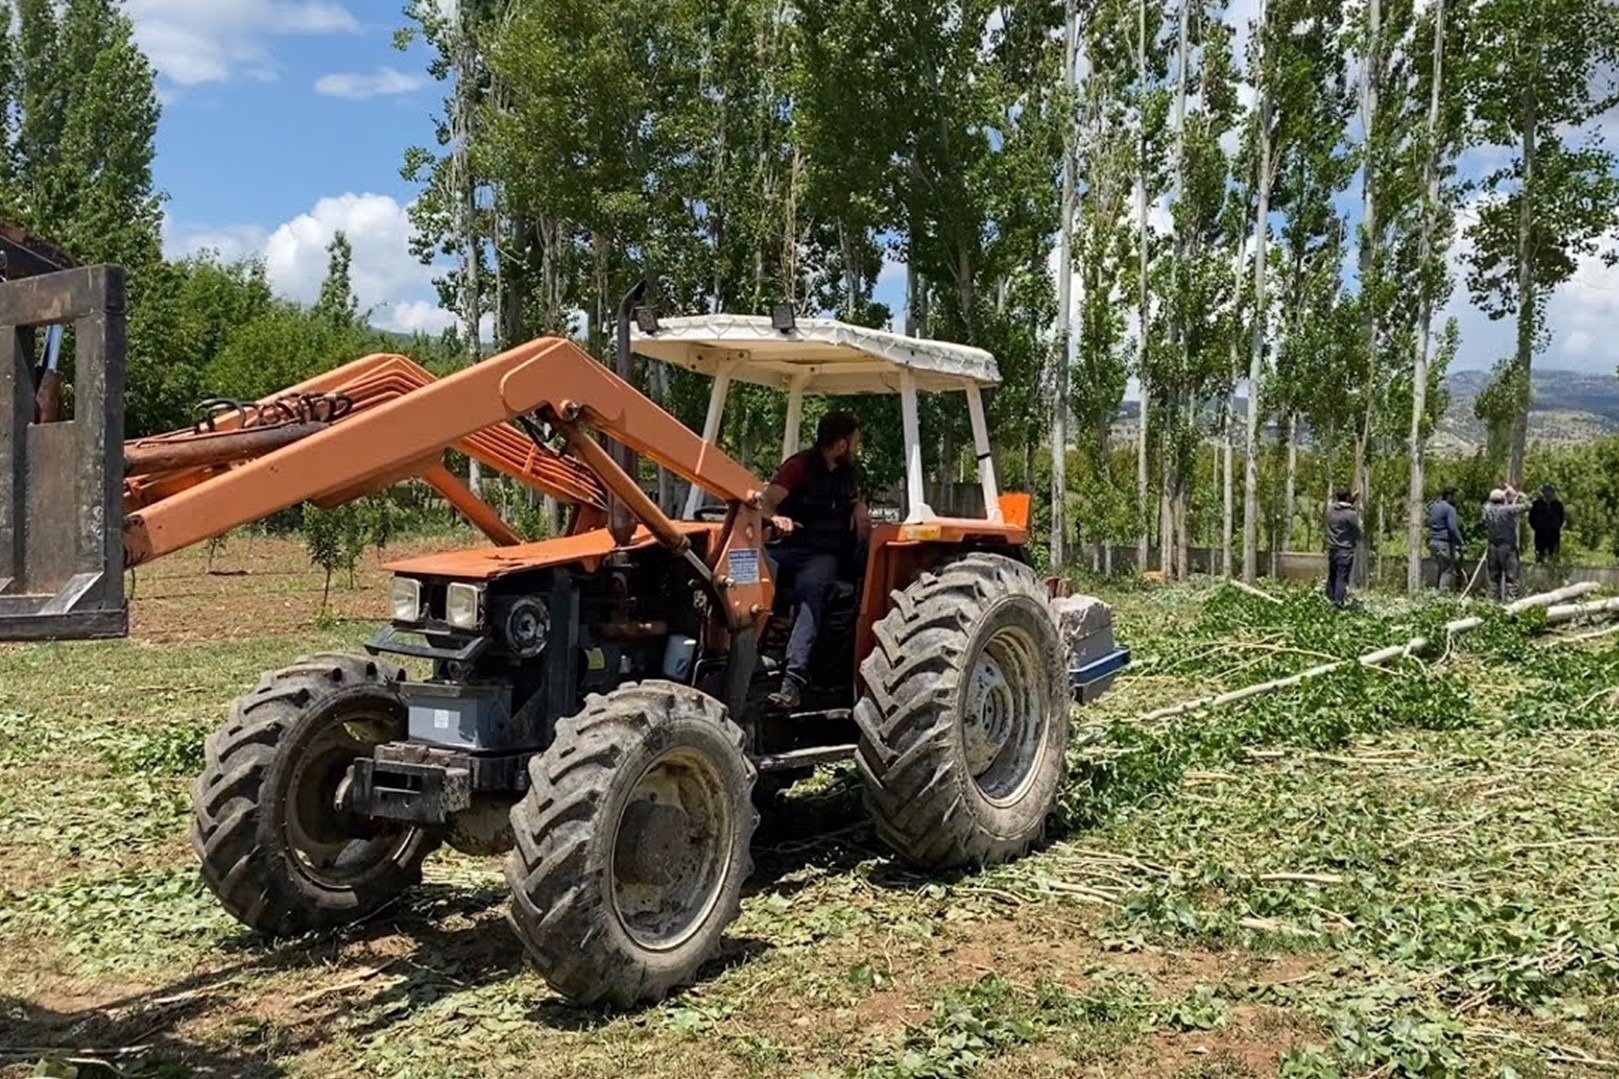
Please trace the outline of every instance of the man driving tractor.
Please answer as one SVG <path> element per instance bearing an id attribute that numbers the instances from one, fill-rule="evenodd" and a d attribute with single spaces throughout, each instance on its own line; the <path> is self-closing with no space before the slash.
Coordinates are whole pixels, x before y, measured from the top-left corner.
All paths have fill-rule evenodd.
<path id="1" fill-rule="evenodd" d="M 861 496 L 855 465 L 861 442 L 858 418 L 847 412 L 833 411 L 819 421 L 815 446 L 791 456 L 783 463 L 765 492 L 765 510 L 779 538 L 770 551 L 778 575 L 786 582 L 797 607 L 787 647 L 785 672 L 781 688 L 769 698 L 773 707 L 789 710 L 799 707 L 829 596 L 839 576 L 850 577 L 870 533 L 870 514 Z"/>

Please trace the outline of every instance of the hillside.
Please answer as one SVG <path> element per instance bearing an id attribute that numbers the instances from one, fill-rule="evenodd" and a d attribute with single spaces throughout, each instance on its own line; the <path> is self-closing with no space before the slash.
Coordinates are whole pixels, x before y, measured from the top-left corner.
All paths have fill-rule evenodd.
<path id="1" fill-rule="evenodd" d="M 1551 444 L 1577 443 L 1619 432 L 1619 378 L 1550 369 L 1535 372 L 1533 379 L 1534 395 L 1530 416 L 1530 441 Z M 1441 452 L 1466 452 L 1484 443 L 1485 427 L 1473 414 L 1474 401 L 1487 383 L 1489 372 L 1468 370 L 1450 373 L 1445 382 L 1451 401 L 1435 435 L 1434 448 Z"/>
<path id="2" fill-rule="evenodd" d="M 1546 444 L 1572 444 L 1619 433 L 1619 378 L 1554 369 L 1534 372 L 1534 398 L 1530 415 L 1530 441 Z M 1488 371 L 1464 370 L 1450 373 L 1444 383 L 1450 398 L 1445 415 L 1441 419 L 1432 444 L 1433 450 L 1443 454 L 1467 454 L 1483 445 L 1486 435 L 1483 423 L 1474 416 L 1474 402 L 1489 380 Z M 1113 433 L 1115 440 L 1128 443 L 1134 440 L 1139 404 L 1133 400 L 1123 402 Z M 1246 399 L 1239 399 L 1238 409 L 1245 411 Z"/>

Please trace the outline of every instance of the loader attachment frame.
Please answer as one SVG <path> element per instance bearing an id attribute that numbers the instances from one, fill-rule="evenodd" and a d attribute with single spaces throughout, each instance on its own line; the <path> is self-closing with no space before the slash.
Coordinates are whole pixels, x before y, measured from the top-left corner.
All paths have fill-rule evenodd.
<path id="1" fill-rule="evenodd" d="M 127 634 L 127 608 L 123 589 L 122 484 L 121 451 L 124 439 L 125 345 L 125 296 L 123 271 L 103 264 L 0 283 L 0 640 L 108 638 Z M 71 325 L 76 363 L 71 418 L 37 423 L 34 358 L 24 344 L 34 327 Z"/>

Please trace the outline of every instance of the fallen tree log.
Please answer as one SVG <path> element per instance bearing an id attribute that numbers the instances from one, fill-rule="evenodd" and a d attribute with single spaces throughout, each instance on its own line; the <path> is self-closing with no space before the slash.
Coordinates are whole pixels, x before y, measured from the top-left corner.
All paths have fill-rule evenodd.
<path id="1" fill-rule="evenodd" d="M 1229 578 L 1225 581 L 1227 585 L 1247 594 L 1270 603 L 1280 605 L 1283 601 L 1279 598 L 1254 586 L 1235 578 Z"/>
<path id="2" fill-rule="evenodd" d="M 1428 638 L 1419 636 L 1400 644 L 1391 645 L 1354 658 L 1324 663 L 1282 678 L 1158 709 L 1138 718 L 1138 722 L 1152 722 L 1210 708 L 1219 707 L 1285 689 L 1346 667 L 1353 663 L 1374 667 L 1408 656 L 1422 654 L 1430 645 Z M 1592 582 L 1582 582 L 1564 588 L 1519 599 L 1502 609 L 1511 617 L 1534 608 L 1547 608 L 1547 623 L 1560 623 L 1588 616 L 1619 615 L 1619 598 L 1582 604 L 1567 604 L 1562 601 L 1591 593 L 1599 586 Z M 1478 615 L 1452 620 L 1443 627 L 1446 640 L 1484 625 L 1484 619 Z"/>
<path id="3" fill-rule="evenodd" d="M 1580 620 L 1589 617 L 1601 617 L 1619 614 L 1619 598 L 1579 604 L 1568 604 L 1550 607 L 1547 611 L 1546 620 L 1551 623 L 1560 623 Z"/>

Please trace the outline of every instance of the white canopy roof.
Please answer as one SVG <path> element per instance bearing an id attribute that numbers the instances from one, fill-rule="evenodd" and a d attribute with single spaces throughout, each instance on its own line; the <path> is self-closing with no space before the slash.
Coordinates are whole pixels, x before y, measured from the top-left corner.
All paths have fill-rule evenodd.
<path id="1" fill-rule="evenodd" d="M 916 338 L 827 319 L 798 319 L 794 330 L 784 333 L 775 329 L 768 317 L 723 314 L 663 319 L 657 332 L 649 335 L 632 326 L 632 348 L 637 353 L 712 377 L 725 368 L 732 379 L 785 390 L 795 376 L 806 379 L 804 392 L 830 395 L 899 393 L 901 369 L 911 371 L 919 389 L 933 391 L 960 390 L 966 381 L 989 387 L 1001 382 L 995 360 L 987 351 L 964 345 Z"/>

